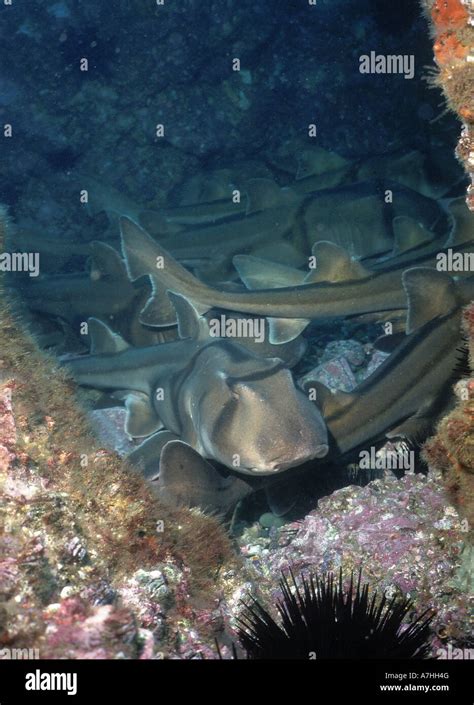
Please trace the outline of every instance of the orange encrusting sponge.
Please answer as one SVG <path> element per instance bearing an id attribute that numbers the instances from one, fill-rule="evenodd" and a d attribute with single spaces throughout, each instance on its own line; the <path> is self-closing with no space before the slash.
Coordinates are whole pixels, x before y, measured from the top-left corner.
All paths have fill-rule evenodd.
<path id="1" fill-rule="evenodd" d="M 463 60 L 469 53 L 469 49 L 462 44 L 455 33 L 450 30 L 438 36 L 438 37 L 434 45 L 434 51 L 436 60 L 439 65 L 444 65 L 458 59 Z"/>
<path id="2" fill-rule="evenodd" d="M 469 17 L 466 7 L 458 0 L 436 0 L 432 9 L 431 14 L 434 25 L 439 30 L 450 28 L 451 29 L 457 29 L 463 27 L 467 24 Z"/>

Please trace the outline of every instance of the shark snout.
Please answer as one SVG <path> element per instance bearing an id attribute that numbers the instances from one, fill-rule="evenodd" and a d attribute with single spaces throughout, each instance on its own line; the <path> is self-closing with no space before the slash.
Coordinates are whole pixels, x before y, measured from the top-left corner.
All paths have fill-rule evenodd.
<path id="1" fill-rule="evenodd" d="M 329 445 L 322 443 L 301 453 L 296 453 L 291 459 L 281 460 L 275 460 L 271 465 L 274 472 L 284 471 L 285 470 L 302 464 L 313 459 L 322 458 L 326 456 L 329 450 Z"/>
<path id="2" fill-rule="evenodd" d="M 258 467 L 253 467 L 250 472 L 257 474 L 261 474 L 282 472 L 286 470 L 303 464 L 311 460 L 325 457 L 329 451 L 329 447 L 326 443 L 322 443 L 302 452 L 296 452 L 291 457 L 281 458 L 277 458 L 260 463 Z"/>

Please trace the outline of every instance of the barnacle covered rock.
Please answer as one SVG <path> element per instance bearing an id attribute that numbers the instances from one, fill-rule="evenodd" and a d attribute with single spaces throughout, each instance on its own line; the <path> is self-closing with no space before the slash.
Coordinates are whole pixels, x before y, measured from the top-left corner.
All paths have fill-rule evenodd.
<path id="1" fill-rule="evenodd" d="M 38 648 L 42 658 L 135 658 L 173 652 L 177 621 L 193 611 L 196 600 L 200 609 L 212 610 L 216 600 L 214 577 L 225 560 L 233 563 L 230 542 L 219 520 L 186 509 L 172 510 L 160 504 L 150 493 L 143 480 L 126 466 L 118 455 L 101 448 L 77 399 L 74 385 L 53 358 L 39 350 L 33 337 L 22 329 L 10 306 L 0 280 L 0 322 L 2 341 L 0 356 L 0 643 L 9 648 Z M 0 247 L 8 222 L 0 218 Z M 152 630 L 149 616 L 154 614 L 160 615 Z M 194 644 L 202 643 L 200 634 L 194 634 Z M 164 619 L 167 629 L 158 628 Z M 174 617 L 167 614 L 173 606 Z"/>

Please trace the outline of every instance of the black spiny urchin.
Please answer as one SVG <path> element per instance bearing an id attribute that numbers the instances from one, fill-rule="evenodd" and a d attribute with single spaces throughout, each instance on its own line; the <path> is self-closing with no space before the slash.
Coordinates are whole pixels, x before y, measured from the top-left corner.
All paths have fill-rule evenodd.
<path id="1" fill-rule="evenodd" d="M 361 572 L 355 587 L 352 574 L 348 591 L 343 590 L 342 570 L 335 581 L 333 572 L 321 577 L 312 574 L 309 578 L 302 577 L 302 583 L 300 588 L 290 570 L 291 582 L 283 575 L 280 584 L 283 597 L 276 605 L 280 618 L 278 622 L 254 597 L 250 604 L 246 603 L 238 621 L 238 639 L 250 659 L 308 659 L 349 658 L 366 659 L 389 658 L 425 658 L 429 650 L 427 643 L 429 628 L 433 615 L 426 617 L 428 610 L 405 628 L 406 618 L 413 605 L 411 599 L 388 599 L 384 593 L 378 601 L 376 592 L 369 600 L 369 584 L 361 585 Z"/>

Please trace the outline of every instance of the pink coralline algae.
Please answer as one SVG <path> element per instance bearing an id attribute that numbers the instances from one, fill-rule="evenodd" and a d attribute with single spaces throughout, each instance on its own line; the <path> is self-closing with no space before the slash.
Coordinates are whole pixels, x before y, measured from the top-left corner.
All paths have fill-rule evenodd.
<path id="1" fill-rule="evenodd" d="M 241 601 L 250 591 L 272 607 L 278 594 L 278 585 L 282 570 L 322 572 L 343 570 L 345 577 L 362 568 L 362 577 L 379 593 L 386 591 L 389 597 L 402 593 L 413 599 L 418 614 L 431 607 L 435 612 L 431 641 L 432 653 L 445 644 L 464 646 L 468 643 L 468 601 L 456 576 L 466 538 L 464 523 L 450 503 L 441 476 L 431 471 L 429 476 L 408 474 L 400 480 L 386 470 L 384 477 L 364 486 L 350 485 L 324 498 L 303 520 L 268 530 L 259 524 L 249 527 L 239 539 L 240 551 L 234 564 L 224 563 L 206 592 L 192 596 L 190 570 L 186 562 L 172 555 L 150 567 L 132 568 L 112 582 L 99 550 L 88 543 L 69 496 L 40 474 L 15 446 L 14 386 L 7 384 L 0 389 L 0 446 L 1 450 L 0 481 L 4 529 L 0 542 L 0 643 L 6 646 L 38 646 L 41 658 L 132 659 L 179 659 L 218 658 L 213 639 L 219 642 L 222 658 L 232 658 L 231 644 L 236 641 L 235 620 L 241 609 Z"/>
<path id="2" fill-rule="evenodd" d="M 44 617 L 48 624 L 41 653 L 42 658 L 71 658 L 104 659 L 116 657 L 133 658 L 137 656 L 138 632 L 133 614 L 125 609 L 106 605 L 93 607 L 78 597 L 63 599 L 60 604 L 47 606 Z"/>
<path id="3" fill-rule="evenodd" d="M 413 599 L 416 609 L 421 612 L 428 608 L 435 610 L 432 645 L 433 649 L 439 648 L 441 638 L 466 643 L 468 636 L 468 616 L 467 599 L 456 585 L 455 575 L 465 538 L 462 523 L 455 509 L 450 506 L 439 478 L 410 474 L 399 480 L 388 474 L 383 479 L 373 481 L 364 487 L 348 486 L 319 501 L 319 506 L 301 521 L 273 531 L 266 543 L 268 549 L 248 561 L 256 590 L 271 605 L 278 593 L 278 582 L 282 571 L 313 572 L 338 571 L 341 566 L 346 577 L 362 568 L 363 579 L 379 592 L 387 591 L 388 595 L 404 594 Z"/>
<path id="4" fill-rule="evenodd" d="M 12 450 L 16 441 L 16 431 L 12 411 L 12 387 L 6 386 L 0 392 L 0 468 L 8 468 L 15 456 Z"/>

